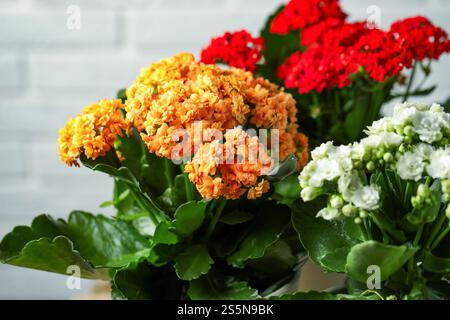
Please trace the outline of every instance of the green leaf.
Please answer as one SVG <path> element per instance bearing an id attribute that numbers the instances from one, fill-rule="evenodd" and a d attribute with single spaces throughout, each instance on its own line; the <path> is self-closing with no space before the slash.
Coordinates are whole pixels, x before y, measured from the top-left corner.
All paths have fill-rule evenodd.
<path id="1" fill-rule="evenodd" d="M 114 205 L 114 202 L 109 200 L 110 201 L 105 201 L 101 203 L 99 207 L 102 208 L 106 208 Z"/>
<path id="2" fill-rule="evenodd" d="M 73 241 L 76 248 L 80 253 L 91 261 L 97 266 L 107 265 L 109 262 L 119 260 L 124 255 L 133 254 L 148 247 L 148 240 L 137 232 L 130 224 L 120 220 L 116 220 L 100 215 L 95 216 L 89 213 L 80 211 L 75 211 L 70 214 L 67 224 L 67 236 Z"/>
<path id="3" fill-rule="evenodd" d="M 126 88 L 122 88 L 124 89 L 120 89 L 117 93 L 116 96 L 117 98 L 122 100 L 122 104 L 123 102 L 124 104 L 127 99 L 126 92 Z"/>
<path id="4" fill-rule="evenodd" d="M 142 177 L 146 184 L 154 194 L 161 195 L 173 182 L 173 175 L 175 170 L 174 165 L 170 160 L 165 158 L 159 157 L 152 153 L 144 152 L 141 160 L 142 164 Z"/>
<path id="5" fill-rule="evenodd" d="M 253 300 L 259 298 L 257 290 L 250 287 L 247 282 L 238 280 L 232 277 L 221 274 L 213 268 L 208 274 L 190 282 L 188 293 L 189 297 L 194 300 Z"/>
<path id="6" fill-rule="evenodd" d="M 176 277 L 172 267 L 168 266 L 157 268 L 150 266 L 145 263 L 141 263 L 137 265 L 134 264 L 119 270 L 115 273 L 113 281 L 115 290 L 115 296 L 123 299 L 124 298 L 132 300 L 146 300 L 151 299 L 160 300 L 164 299 L 177 300 L 185 298 L 183 295 L 184 289 L 184 283 Z"/>
<path id="7" fill-rule="evenodd" d="M 326 206 L 326 199 L 321 197 L 309 202 L 305 202 L 298 200 L 294 205 L 292 215 L 292 222 L 296 231 L 299 234 L 300 240 L 312 260 L 316 262 L 327 271 L 334 272 L 345 272 L 346 257 L 348 253 L 353 246 L 361 241 L 362 237 L 361 232 L 357 225 L 350 219 L 346 219 L 329 221 L 316 217 L 317 212 L 322 208 Z"/>
<path id="8" fill-rule="evenodd" d="M 156 228 L 152 241 L 153 244 L 159 244 L 157 243 L 166 244 L 174 244 L 178 243 L 179 240 L 177 235 L 171 231 L 172 226 L 170 222 L 161 222 Z"/>
<path id="9" fill-rule="evenodd" d="M 208 203 L 204 201 L 196 202 L 198 201 L 190 201 L 178 207 L 175 213 L 175 219 L 173 223 L 174 228 L 176 233 L 182 236 L 186 237 L 190 235 L 201 226 L 205 218 L 206 207 Z"/>
<path id="10" fill-rule="evenodd" d="M 298 292 L 291 294 L 285 294 L 280 296 L 276 296 L 270 297 L 270 300 L 379 300 L 379 297 L 376 295 L 370 295 L 366 296 L 360 295 L 338 294 L 328 293 L 330 292 L 324 292 L 311 291 L 307 292 Z"/>
<path id="11" fill-rule="evenodd" d="M 423 268 L 428 271 L 435 273 L 446 274 L 450 274 L 450 258 L 446 258 L 438 257 L 429 252 L 426 252 L 425 257 L 423 263 Z"/>
<path id="12" fill-rule="evenodd" d="M 267 177 L 268 180 L 273 181 L 280 181 L 297 171 L 298 161 L 297 157 L 294 155 L 290 155 L 289 157 L 279 164 L 279 165 L 276 169 L 269 173 Z"/>
<path id="13" fill-rule="evenodd" d="M 298 31 L 289 33 L 285 35 L 274 34 L 270 32 L 270 25 L 275 16 L 285 7 L 283 5 L 277 9 L 277 11 L 268 18 L 262 31 L 261 32 L 261 36 L 264 40 L 264 45 L 263 56 L 265 61 L 263 66 L 267 67 L 263 70 L 259 69 L 258 71 L 268 77 L 269 80 L 276 81 L 277 79 L 273 71 L 280 65 L 294 52 L 301 51 L 302 47 L 300 44 L 300 36 Z M 260 72 L 265 70 L 266 72 Z"/>
<path id="14" fill-rule="evenodd" d="M 347 116 L 344 123 L 345 128 L 345 132 L 347 136 L 350 141 L 354 141 L 358 139 L 362 135 L 362 131 L 365 127 L 366 118 L 368 115 L 369 95 L 364 95 L 355 100 L 355 104 L 353 105 L 352 110 Z"/>
<path id="15" fill-rule="evenodd" d="M 266 201 L 255 216 L 252 227 L 246 237 L 244 238 L 237 251 L 232 254 L 226 261 L 235 267 L 242 268 L 247 260 L 259 258 L 264 255 L 267 248 L 277 241 L 289 223 L 290 216 L 288 207 L 281 204 L 277 204 L 273 201 Z"/>
<path id="16" fill-rule="evenodd" d="M 148 260 L 154 265 L 159 266 L 163 265 L 174 258 L 178 254 L 181 249 L 179 245 L 176 245 L 179 243 L 179 239 L 177 235 L 172 231 L 173 228 L 171 222 L 161 222 L 156 228 L 154 235 L 152 239 L 152 244 L 151 249 Z"/>
<path id="17" fill-rule="evenodd" d="M 298 179 L 298 174 L 296 173 L 291 175 L 280 181 L 276 182 L 272 184 L 275 190 L 272 196 L 272 198 L 280 202 L 290 206 L 295 201 L 300 198 L 300 185 Z"/>
<path id="18" fill-rule="evenodd" d="M 211 258 L 205 245 L 199 244 L 190 246 L 183 252 L 175 258 L 175 269 L 177 274 L 180 279 L 187 280 L 191 280 L 196 279 L 202 275 L 206 274 L 209 270 L 214 261 Z"/>
<path id="19" fill-rule="evenodd" d="M 252 213 L 248 211 L 236 210 L 228 212 L 225 213 L 221 216 L 219 221 L 225 224 L 232 225 L 240 224 L 249 221 L 254 217 Z"/>
<path id="20" fill-rule="evenodd" d="M 75 211 L 70 214 L 68 221 L 56 220 L 47 215 L 40 215 L 33 220 L 31 227 L 21 226 L 17 227 L 10 233 L 6 235 L 0 244 L 0 258 L 2 262 L 18 265 L 25 267 L 36 268 L 40 270 L 62 273 L 69 266 L 65 264 L 68 260 L 83 259 L 94 267 L 99 268 L 111 266 L 118 267 L 125 265 L 133 257 L 139 259 L 142 252 L 147 246 L 147 239 L 139 234 L 133 226 L 123 221 L 111 219 L 101 215 L 95 216 L 85 212 Z M 55 247 L 52 256 L 44 256 L 49 253 L 48 248 Z M 45 260 L 47 264 L 41 263 Z"/>
<path id="21" fill-rule="evenodd" d="M 371 240 L 356 245 L 352 247 L 347 257 L 346 272 L 349 277 L 357 281 L 366 282 L 369 275 L 367 272 L 367 268 L 372 265 L 377 265 L 380 269 L 381 275 L 381 280 L 384 281 L 399 270 L 417 251 L 419 247 L 413 247 L 409 245 L 405 245 L 397 246 L 384 244 Z"/>
<path id="22" fill-rule="evenodd" d="M 248 233 L 251 227 L 251 222 L 234 225 L 219 224 L 216 229 L 212 236 L 210 243 L 210 247 L 214 255 L 219 257 L 224 258 L 228 256 L 236 250 L 242 241 Z"/>
<path id="23" fill-rule="evenodd" d="M 292 271 L 294 267 L 298 262 L 298 258 L 294 255 L 290 246 L 285 242 L 285 241 L 281 240 L 276 242 L 271 246 L 267 249 L 263 257 L 256 259 L 247 261 L 247 267 L 251 268 L 251 269 L 256 271 L 260 274 L 268 275 L 273 277 L 278 275 L 285 274 Z"/>
<path id="24" fill-rule="evenodd" d="M 71 265 L 79 268 L 81 278 L 94 279 L 108 279 L 106 270 L 100 270 L 95 268 L 76 251 L 73 247 L 73 243 L 67 238 L 63 236 L 56 236 L 53 240 L 46 238 L 42 238 L 28 242 L 21 251 L 20 254 L 6 258 L 2 257 L 1 262 L 17 266 L 67 275 L 72 275 L 73 270 L 70 269 Z"/>

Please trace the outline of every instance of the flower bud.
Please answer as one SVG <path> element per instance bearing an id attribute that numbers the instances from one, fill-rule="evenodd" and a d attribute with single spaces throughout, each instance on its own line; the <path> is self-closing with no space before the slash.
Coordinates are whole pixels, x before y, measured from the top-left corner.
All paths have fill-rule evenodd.
<path id="1" fill-rule="evenodd" d="M 447 218 L 450 219 L 450 205 L 448 205 L 445 212 Z"/>
<path id="2" fill-rule="evenodd" d="M 450 180 L 442 180 L 441 183 L 442 192 L 445 193 L 450 193 Z"/>
<path id="3" fill-rule="evenodd" d="M 360 210 L 359 213 L 359 217 L 362 218 L 367 218 L 368 216 L 368 212 L 365 210 Z"/>
<path id="4" fill-rule="evenodd" d="M 301 198 L 305 201 L 310 201 L 314 199 L 319 193 L 319 191 L 317 188 L 311 187 L 306 187 L 301 190 Z"/>
<path id="5" fill-rule="evenodd" d="M 421 206 L 421 202 L 419 197 L 412 197 L 411 199 L 411 203 L 414 208 L 417 208 Z"/>
<path id="6" fill-rule="evenodd" d="M 383 156 L 383 160 L 388 163 L 388 162 L 392 162 L 394 160 L 394 156 L 391 153 L 387 152 L 389 153 L 385 153 Z"/>
<path id="7" fill-rule="evenodd" d="M 333 208 L 339 209 L 343 207 L 344 203 L 343 198 L 337 195 L 332 195 L 330 199 L 330 206 Z"/>
<path id="8" fill-rule="evenodd" d="M 410 125 L 409 125 L 405 127 L 403 131 L 404 132 L 404 136 L 405 135 L 408 137 L 412 137 L 414 135 L 414 131 L 412 126 Z"/>
<path id="9" fill-rule="evenodd" d="M 424 198 L 428 197 L 429 193 L 429 189 L 427 185 L 423 184 L 420 184 L 418 187 L 417 191 L 417 195 Z"/>
<path id="10" fill-rule="evenodd" d="M 371 161 L 367 163 L 366 166 L 367 170 L 371 172 L 375 170 L 376 166 L 375 168 L 375 165 L 373 161 Z"/>
<path id="11" fill-rule="evenodd" d="M 350 204 L 347 204 L 342 207 L 342 212 L 345 216 L 350 217 L 355 216 L 357 212 L 357 208 Z"/>
<path id="12" fill-rule="evenodd" d="M 357 224 L 361 224 L 362 223 L 362 219 L 360 217 L 356 217 L 354 220 L 354 223 Z"/>

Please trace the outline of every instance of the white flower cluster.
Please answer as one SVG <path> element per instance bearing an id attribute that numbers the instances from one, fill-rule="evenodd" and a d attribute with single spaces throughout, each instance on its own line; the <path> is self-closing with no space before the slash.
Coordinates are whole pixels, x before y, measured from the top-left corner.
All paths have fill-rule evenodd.
<path id="1" fill-rule="evenodd" d="M 382 190 L 376 185 L 371 185 L 367 182 L 369 175 L 377 170 L 383 170 L 387 168 L 395 170 L 402 179 L 419 181 L 427 177 L 441 180 L 444 197 L 444 201 L 450 201 L 450 190 L 446 191 L 450 177 L 450 115 L 438 104 L 427 105 L 423 104 L 404 103 L 396 106 L 392 117 L 385 117 L 373 123 L 365 132 L 368 136 L 350 145 L 334 146 L 332 142 L 324 143 L 312 151 L 312 159 L 303 170 L 299 177 L 301 189 L 301 196 L 304 201 L 309 201 L 320 195 L 328 195 L 328 206 L 319 211 L 317 215 L 328 220 L 334 219 L 342 215 L 346 216 L 367 215 L 367 211 L 379 209 Z"/>

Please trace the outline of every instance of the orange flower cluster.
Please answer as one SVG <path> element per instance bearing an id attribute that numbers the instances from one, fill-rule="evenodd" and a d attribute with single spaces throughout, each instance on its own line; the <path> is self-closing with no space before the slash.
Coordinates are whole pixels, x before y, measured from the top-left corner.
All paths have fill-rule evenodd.
<path id="1" fill-rule="evenodd" d="M 256 78 L 249 72 L 239 69 L 224 70 L 214 65 L 207 65 L 196 61 L 192 54 L 182 53 L 171 58 L 162 60 L 142 70 L 132 86 L 128 88 L 126 105 L 127 117 L 138 129 L 150 152 L 170 159 L 174 147 L 179 143 L 177 133 L 180 128 L 188 132 L 191 156 L 195 146 L 194 122 L 200 123 L 203 128 L 217 129 L 222 132 L 240 125 L 257 128 L 278 129 L 280 134 L 280 160 L 285 159 L 289 154 L 301 152 L 307 147 L 298 138 L 295 99 L 276 85 L 262 78 Z M 300 167 L 304 162 L 299 162 Z"/>
<path id="2" fill-rule="evenodd" d="M 88 106 L 75 118 L 70 118 L 66 125 L 59 132 L 59 139 L 58 139 L 60 159 L 70 166 L 79 166 L 77 160 L 83 152 L 87 158 L 95 159 L 100 156 L 104 156 L 112 147 L 116 139 L 117 135 L 123 136 L 123 132 L 129 133 L 131 129 L 131 123 L 123 118 L 121 109 L 125 108 L 120 99 L 115 100 L 102 100 L 97 103 Z"/>
<path id="3" fill-rule="evenodd" d="M 230 199 L 237 199 L 247 191 L 247 199 L 254 199 L 260 196 L 269 190 L 269 184 L 267 180 L 261 178 L 262 175 L 268 174 L 272 166 L 273 161 L 256 136 L 251 137 L 244 131 L 240 128 L 236 128 L 225 133 L 225 142 L 222 143 L 217 140 L 203 144 L 196 153 L 191 162 L 187 163 L 184 169 L 189 176 L 189 178 L 196 186 L 201 195 L 206 198 L 217 198 L 221 196 Z"/>
<path id="4" fill-rule="evenodd" d="M 255 77 L 249 72 L 234 68 L 226 70 L 196 61 L 192 54 L 182 53 L 171 58 L 162 60 L 143 69 L 135 81 L 126 91 L 127 99 L 124 105 L 120 100 L 103 100 L 86 108 L 74 119 L 70 119 L 60 132 L 59 143 L 60 157 L 68 166 L 77 165 L 81 154 L 93 159 L 106 154 L 113 146 L 117 135 L 129 134 L 133 127 L 137 129 L 149 151 L 161 157 L 172 159 L 194 159 L 186 164 L 185 170 L 203 197 L 212 198 L 223 196 L 234 199 L 246 193 L 249 199 L 257 198 L 269 190 L 269 182 L 261 177 L 267 174 L 273 162 L 270 156 L 276 157 L 273 150 L 264 150 L 258 136 L 251 137 L 241 129 L 277 129 L 279 136 L 279 160 L 283 160 L 293 153 L 299 157 L 299 168 L 306 164 L 308 148 L 307 138 L 298 132 L 295 101 L 292 96 L 263 78 Z M 207 132 L 213 132 L 214 140 L 204 138 Z M 221 142 L 223 134 L 226 142 Z M 253 160 L 254 153 L 259 156 Z M 268 138 L 274 140 L 270 133 Z"/>

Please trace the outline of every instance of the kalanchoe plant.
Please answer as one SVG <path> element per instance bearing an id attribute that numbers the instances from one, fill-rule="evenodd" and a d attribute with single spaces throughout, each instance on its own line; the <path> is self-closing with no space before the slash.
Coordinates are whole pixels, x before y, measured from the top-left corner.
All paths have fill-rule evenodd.
<path id="1" fill-rule="evenodd" d="M 422 104 L 404 103 L 395 106 L 393 116 L 380 119 L 366 129 L 367 137 L 348 145 L 335 146 L 330 142 L 324 143 L 312 151 L 312 159 L 300 174 L 301 198 L 295 205 L 294 223 L 303 244 L 312 259 L 321 265 L 324 270 L 344 273 L 349 277 L 348 292 L 353 293 L 367 290 L 366 283 L 374 267 L 379 269 L 379 286 L 371 288 L 380 298 L 419 299 L 450 298 L 449 276 L 450 272 L 450 115 L 438 104 L 428 105 Z"/>
<path id="2" fill-rule="evenodd" d="M 29 227 L 19 226 L 5 236 L 0 245 L 0 261 L 8 264 L 64 274 L 74 266 L 80 268 L 82 278 L 110 280 L 113 297 L 117 299 L 254 299 L 268 296 L 288 283 L 301 263 L 304 254 L 291 223 L 291 211 L 287 205 L 273 200 L 275 182 L 299 169 L 308 161 L 307 138 L 298 131 L 295 102 L 291 95 L 263 78 L 255 78 L 251 73 L 238 69 L 227 70 L 197 62 L 191 54 L 183 53 L 143 69 L 133 84 L 115 100 L 102 100 L 85 108 L 76 118 L 70 119 L 60 133 L 58 142 L 61 159 L 69 166 L 83 165 L 93 170 L 109 174 L 114 180 L 114 199 L 101 205 L 115 207 L 115 218 L 78 211 L 72 212 L 66 221 L 45 215 L 37 216 Z M 270 129 L 267 134 L 272 142 L 278 139 L 280 145 L 263 144 L 263 129 Z M 257 150 L 257 157 L 250 160 L 252 150 Z"/>
<path id="3" fill-rule="evenodd" d="M 418 16 L 394 22 L 388 30 L 381 30 L 372 22 L 367 21 L 349 22 L 338 0 L 292 0 L 280 8 L 269 18 L 259 37 L 254 37 L 246 31 L 229 32 L 212 40 L 202 53 L 202 61 L 209 63 L 218 62 L 247 69 L 276 83 L 284 85 L 296 100 L 303 129 L 314 144 L 327 140 L 343 143 L 351 142 L 361 138 L 363 129 L 379 117 L 382 105 L 394 98 L 400 97 L 405 100 L 412 96 L 427 95 L 434 91 L 434 86 L 424 88 L 424 84 L 431 71 L 431 62 L 450 50 L 450 44 L 447 33 L 424 17 Z M 420 71 L 422 75 L 421 81 L 416 81 Z"/>

